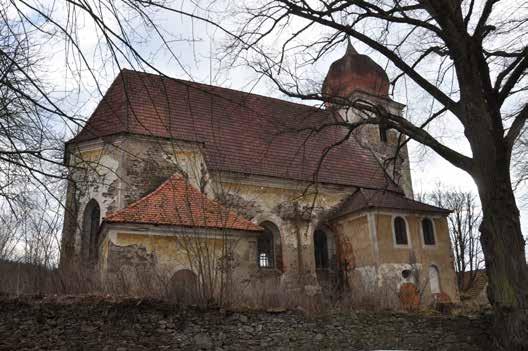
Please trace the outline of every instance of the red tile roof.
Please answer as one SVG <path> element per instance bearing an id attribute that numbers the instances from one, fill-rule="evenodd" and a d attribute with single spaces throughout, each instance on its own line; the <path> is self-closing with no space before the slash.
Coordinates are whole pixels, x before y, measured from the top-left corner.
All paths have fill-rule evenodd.
<path id="1" fill-rule="evenodd" d="M 380 190 L 360 189 L 349 197 L 335 214 L 336 217 L 348 213 L 356 212 L 361 210 L 373 208 L 404 210 L 415 212 L 435 213 L 447 215 L 451 212 L 450 210 L 430 205 L 407 198 L 401 194 L 396 192 L 385 190 Z"/>
<path id="2" fill-rule="evenodd" d="M 208 169 L 309 181 L 313 181 L 316 174 L 318 182 L 342 185 L 349 185 L 370 188 L 389 188 L 400 191 L 388 178 L 379 163 L 369 150 L 363 148 L 352 138 L 338 145 L 348 131 L 345 127 L 333 126 L 322 127 L 341 118 L 328 111 L 304 105 L 229 89 L 201 84 L 139 72 L 123 70 L 115 80 L 82 131 L 71 142 L 78 142 L 120 133 L 130 133 L 197 142 L 203 145 Z"/>
<path id="3" fill-rule="evenodd" d="M 182 177 L 178 175 L 174 175 L 165 182 L 156 190 L 125 208 L 110 214 L 105 219 L 106 223 L 132 223 L 145 224 L 168 225 L 191 227 L 230 229 L 250 231 L 259 231 L 263 229 L 216 202 L 208 198 L 202 193 L 191 185 Z"/>

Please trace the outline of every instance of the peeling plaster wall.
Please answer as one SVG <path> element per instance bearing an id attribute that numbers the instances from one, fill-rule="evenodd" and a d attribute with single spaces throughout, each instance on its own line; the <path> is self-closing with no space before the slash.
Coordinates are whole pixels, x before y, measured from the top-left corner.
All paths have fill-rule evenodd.
<path id="1" fill-rule="evenodd" d="M 200 189 L 200 182 L 208 177 L 205 171 L 205 164 L 198 145 L 192 143 L 178 142 L 170 142 L 165 140 L 159 139 L 139 137 L 128 137 L 124 146 L 126 150 L 122 158 L 122 173 L 123 181 L 122 198 L 122 208 L 152 192 L 171 176 L 177 173 L 187 177 L 193 186 Z"/>
<path id="2" fill-rule="evenodd" d="M 453 266 L 453 258 L 446 217 L 430 217 L 433 221 L 435 229 L 436 244 L 432 246 L 425 246 L 422 239 L 421 222 L 423 216 L 394 213 L 385 213 L 373 212 L 360 215 L 350 215 L 338 219 L 334 226 L 340 240 L 339 260 L 348 262 L 351 271 L 348 276 L 350 286 L 376 287 L 382 290 L 389 290 L 397 294 L 401 284 L 411 282 L 423 291 L 423 299 L 427 303 L 432 301 L 429 277 L 429 267 L 434 264 L 440 272 L 440 289 L 449 296 L 453 302 L 459 302 L 459 295 L 456 285 L 456 278 Z M 405 247 L 395 246 L 392 223 L 394 215 L 400 215 L 406 219 L 409 230 L 408 235 L 409 245 Z M 402 270 L 411 270 L 416 273 L 418 281 L 413 281 L 415 275 L 406 279 L 402 275 Z"/>
<path id="3" fill-rule="evenodd" d="M 452 301 L 459 302 L 459 295 L 456 283 L 456 277 L 454 269 L 454 258 L 450 242 L 447 220 L 445 217 L 428 217 L 433 220 L 435 232 L 436 244 L 432 246 L 427 246 L 423 244 L 423 237 L 421 229 L 421 221 L 423 216 L 411 214 L 403 215 L 408 224 L 409 231 L 408 235 L 409 241 L 409 248 L 398 248 L 394 246 L 392 227 L 393 214 L 377 214 L 377 230 L 380 234 L 379 239 L 379 245 L 380 255 L 385 263 L 397 263 L 402 264 L 415 262 L 420 265 L 420 274 L 422 281 L 418 284 L 428 286 L 425 290 L 425 298 L 430 300 L 429 267 L 434 264 L 438 269 L 440 274 L 440 286 L 442 291 L 449 295 Z"/>
<path id="4" fill-rule="evenodd" d="M 71 264 L 80 260 L 82 227 L 85 207 L 91 199 L 95 199 L 100 207 L 101 220 L 109 213 L 123 208 L 154 190 L 172 175 L 178 173 L 188 177 L 191 183 L 199 189 L 202 183 L 205 193 L 210 192 L 205 182 L 208 176 L 205 171 L 203 158 L 199 148 L 196 144 L 181 142 L 171 142 L 162 139 L 134 136 L 115 136 L 104 140 L 91 141 L 69 146 L 70 174 L 66 205 L 66 215 L 63 232 L 63 251 L 61 255 L 62 264 Z"/>
<path id="5" fill-rule="evenodd" d="M 337 230 L 338 240 L 340 248 L 339 253 L 339 259 L 342 265 L 346 260 L 346 269 L 353 269 L 358 267 L 373 266 L 377 265 L 377 258 L 374 252 L 374 242 L 371 240 L 370 235 L 368 219 L 366 215 L 362 215 L 360 216 L 349 216 L 351 218 L 343 217 L 337 221 L 335 226 Z"/>
<path id="6" fill-rule="evenodd" d="M 225 238 L 214 233 L 204 237 L 202 233 L 195 236 L 152 231 L 144 232 L 136 232 L 120 230 L 110 230 L 106 236 L 106 240 L 101 247 L 101 265 L 103 278 L 109 281 L 125 269 L 138 266 L 145 271 L 149 269 L 155 274 L 160 274 L 168 280 L 177 272 L 181 270 L 192 270 L 198 277 L 198 256 L 185 248 L 200 245 L 207 249 L 207 258 L 212 262 L 210 267 L 215 271 L 222 268 L 222 259 L 228 252 L 233 254 L 229 264 L 230 269 L 229 280 L 233 287 L 241 289 L 246 285 L 257 280 L 261 282 L 278 276 L 272 272 L 263 273 L 257 268 L 256 255 L 256 237 L 254 233 L 241 232 Z"/>
<path id="7" fill-rule="evenodd" d="M 310 191 L 306 196 L 306 185 L 297 183 L 277 180 L 272 182 L 260 180 L 256 177 L 237 181 L 228 181 L 224 178 L 213 186 L 221 202 L 243 214 L 257 224 L 267 221 L 274 223 L 279 229 L 282 253 L 282 271 L 281 286 L 288 290 L 304 286 L 305 290 L 315 291 L 318 286 L 315 267 L 313 233 L 324 215 L 342 201 L 351 192 L 343 189 L 318 189 L 318 193 L 315 203 Z"/>
<path id="8" fill-rule="evenodd" d="M 63 233 L 63 250 L 61 254 L 61 264 L 70 264 L 79 263 L 81 256 L 82 231 L 85 207 L 91 199 L 96 200 L 100 208 L 101 220 L 108 212 L 116 210 L 119 206 L 119 199 L 118 192 L 121 187 L 120 170 L 120 156 L 119 143 L 112 145 L 95 142 L 89 142 L 79 147 L 72 145 L 68 148 L 71 153 L 69 156 L 70 176 L 68 185 L 64 226 Z"/>

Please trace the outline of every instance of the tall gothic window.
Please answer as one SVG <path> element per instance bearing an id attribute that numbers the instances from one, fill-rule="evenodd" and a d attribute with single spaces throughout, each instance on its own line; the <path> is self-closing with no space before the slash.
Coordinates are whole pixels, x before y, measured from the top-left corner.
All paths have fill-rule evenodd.
<path id="1" fill-rule="evenodd" d="M 434 233 L 433 222 L 428 218 L 424 218 L 422 221 L 422 229 L 424 244 L 427 245 L 435 245 L 435 238 Z"/>
<path id="2" fill-rule="evenodd" d="M 260 268 L 275 268 L 274 232 L 277 231 L 275 226 L 272 223 L 266 222 L 260 225 L 265 229 L 260 235 L 257 240 L 257 263 Z"/>
<path id="3" fill-rule="evenodd" d="M 395 241 L 397 245 L 408 245 L 408 241 L 406 225 L 405 220 L 401 217 L 399 216 L 394 218 L 394 229 Z"/>
<path id="4" fill-rule="evenodd" d="M 100 208 L 96 200 L 92 199 L 86 206 L 84 213 L 83 227 L 82 240 L 82 247 L 81 247 L 84 258 L 90 261 L 96 261 L 98 257 L 99 232 L 100 218 Z"/>
<path id="5" fill-rule="evenodd" d="M 317 269 L 324 269 L 329 268 L 328 245 L 326 233 L 320 230 L 316 230 L 314 233 L 314 243 L 315 263 Z"/>

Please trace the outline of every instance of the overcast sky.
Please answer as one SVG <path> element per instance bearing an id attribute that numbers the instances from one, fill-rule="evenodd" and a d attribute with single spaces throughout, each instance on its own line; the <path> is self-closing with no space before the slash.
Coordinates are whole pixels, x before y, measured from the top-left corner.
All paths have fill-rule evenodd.
<path id="1" fill-rule="evenodd" d="M 222 55 L 221 46 L 225 41 L 225 36 L 211 26 L 181 17 L 163 14 L 155 17 L 157 25 L 171 41 L 170 46 L 174 55 L 162 48 L 162 43 L 158 40 L 151 40 L 148 31 L 141 27 L 135 28 L 137 37 L 146 36 L 134 46 L 147 58 L 150 63 L 165 74 L 173 77 L 191 80 L 287 99 L 274 87 L 273 83 L 259 76 L 246 66 L 232 66 L 230 62 L 219 62 L 218 58 Z M 68 92 L 68 99 L 64 101 L 65 108 L 87 118 L 101 98 L 94 82 L 86 70 L 73 70 L 80 78 L 74 77 L 67 68 L 63 45 L 59 43 L 48 48 L 53 57 L 47 66 L 48 75 L 59 95 Z M 422 146 L 410 142 L 410 153 L 412 174 L 415 193 L 432 191 L 439 183 L 451 188 L 476 192 L 476 186 L 469 176 L 432 152 L 424 150 Z M 104 92 L 118 73 L 118 68 L 111 64 L 101 64 L 101 58 L 106 54 L 98 48 L 98 39 L 89 23 L 80 22 L 81 27 L 78 32 L 79 42 L 85 53 L 92 63 L 100 89 Z M 445 143 L 461 152 L 470 155 L 470 151 L 460 126 L 456 120 L 448 118 L 433 125 L 429 131 Z M 423 93 L 416 89 L 398 90 L 393 98 L 397 101 L 408 105 L 406 118 L 414 119 L 419 113 L 427 113 L 420 104 Z M 343 55 L 345 51 L 344 44 L 327 55 L 316 65 L 307 69 L 312 79 L 322 82 L 331 63 Z M 528 234 L 528 206 L 520 202 L 523 233 Z M 361 45 L 355 42 L 356 49 L 361 53 L 369 53 L 381 66 L 386 67 L 387 63 Z M 122 67 L 130 67 L 129 63 L 121 60 Z M 57 8 L 56 17 L 60 17 L 60 8 Z M 71 133 L 67 132 L 65 138 L 71 137 Z M 389 75 L 395 74 L 389 70 Z"/>

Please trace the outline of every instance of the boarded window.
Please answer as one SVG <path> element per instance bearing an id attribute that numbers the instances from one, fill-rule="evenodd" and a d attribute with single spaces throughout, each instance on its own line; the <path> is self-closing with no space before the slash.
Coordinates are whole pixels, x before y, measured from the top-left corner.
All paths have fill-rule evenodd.
<path id="1" fill-rule="evenodd" d="M 437 267 L 433 265 L 432 264 L 429 268 L 429 277 L 430 283 L 431 293 L 436 294 L 440 293 L 441 292 L 440 281 L 439 271 Z"/>
<path id="2" fill-rule="evenodd" d="M 394 224 L 395 240 L 397 245 L 407 245 L 408 243 L 407 233 L 405 220 L 401 217 L 396 217 L 394 220 Z"/>
<path id="3" fill-rule="evenodd" d="M 435 245 L 435 238 L 434 233 L 433 222 L 428 218 L 424 218 L 422 221 L 422 228 L 424 243 L 426 245 Z"/>
<path id="4" fill-rule="evenodd" d="M 195 273 L 187 269 L 183 269 L 175 272 L 170 281 L 169 297 L 173 299 L 177 302 L 188 303 L 196 303 L 197 298 L 198 294 L 198 279 Z"/>

